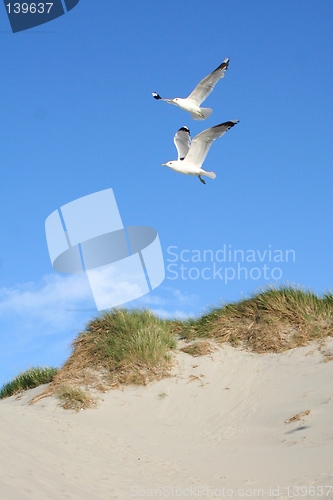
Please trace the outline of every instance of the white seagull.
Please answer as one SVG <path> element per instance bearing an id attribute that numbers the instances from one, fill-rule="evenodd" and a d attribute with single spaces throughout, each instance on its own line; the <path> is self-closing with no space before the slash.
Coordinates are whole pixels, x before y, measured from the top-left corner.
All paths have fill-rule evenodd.
<path id="1" fill-rule="evenodd" d="M 178 154 L 178 159 L 174 161 L 169 161 L 161 166 L 166 166 L 179 173 L 198 176 L 200 181 L 204 184 L 207 184 L 200 176 L 206 176 L 212 179 L 216 179 L 216 174 L 213 172 L 208 172 L 202 169 L 201 167 L 214 140 L 223 135 L 231 128 L 239 122 L 238 120 L 231 120 L 207 129 L 197 135 L 191 142 L 190 131 L 186 126 L 181 127 L 174 136 L 174 141 Z"/>
<path id="2" fill-rule="evenodd" d="M 162 100 L 170 104 L 173 104 L 191 113 L 191 117 L 195 120 L 203 120 L 209 117 L 213 110 L 210 108 L 201 108 L 200 106 L 203 101 L 209 96 L 217 82 L 222 78 L 223 78 L 229 65 L 229 58 L 226 58 L 221 64 L 220 66 L 202 80 L 199 83 L 187 98 L 177 98 L 171 99 L 161 98 L 159 94 L 155 92 L 152 93 L 153 97 L 158 100 Z"/>

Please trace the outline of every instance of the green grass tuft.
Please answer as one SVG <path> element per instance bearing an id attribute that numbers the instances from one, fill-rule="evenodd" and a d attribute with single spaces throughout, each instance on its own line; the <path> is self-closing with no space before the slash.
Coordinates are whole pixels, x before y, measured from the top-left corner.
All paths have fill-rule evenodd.
<path id="1" fill-rule="evenodd" d="M 103 391 L 123 383 L 145 384 L 152 380 L 159 379 L 168 375 L 171 367 L 171 350 L 176 348 L 176 338 L 171 326 L 172 322 L 160 319 L 148 310 L 136 310 L 116 309 L 111 312 L 107 312 L 91 321 L 87 326 L 85 331 L 81 332 L 72 344 L 73 350 L 71 355 L 59 372 L 50 387 L 45 391 L 44 395 L 57 394 L 60 398 L 62 406 L 69 407 L 70 401 L 75 401 L 76 396 L 80 400 L 82 388 L 88 390 L 83 392 L 89 399 L 91 390 Z M 40 396 L 34 399 L 39 400 Z"/>
<path id="2" fill-rule="evenodd" d="M 168 359 L 168 350 L 176 348 L 176 343 L 175 336 L 171 333 L 168 321 L 160 319 L 148 310 L 134 310 L 119 309 L 105 313 L 100 317 L 92 321 L 88 326 L 86 331 L 78 342 L 83 342 L 91 347 L 94 359 L 98 359 L 101 364 L 108 368 L 114 369 L 124 366 L 141 366 L 152 368 L 158 365 Z"/>
<path id="3" fill-rule="evenodd" d="M 168 376 L 171 366 L 171 353 L 177 346 L 177 335 L 188 342 L 180 350 L 194 356 L 206 355 L 214 351 L 214 344 L 226 342 L 258 353 L 278 352 L 305 345 L 314 340 L 321 341 L 329 336 L 333 336 L 333 294 L 329 292 L 320 297 L 310 291 L 290 286 L 283 286 L 279 288 L 271 287 L 261 291 L 248 299 L 214 308 L 203 316 L 185 321 L 160 319 L 149 310 L 138 310 L 116 309 L 111 312 L 107 312 L 92 320 L 74 341 L 72 354 L 44 392 L 35 399 L 58 393 L 62 406 L 77 409 L 84 408 L 95 404 L 90 391 L 104 391 L 122 384 L 143 384 Z"/>
<path id="4" fill-rule="evenodd" d="M 58 372 L 58 368 L 44 367 L 45 368 L 38 367 L 34 367 L 26 370 L 17 375 L 14 379 L 3 386 L 0 391 L 0 399 L 12 396 L 26 390 L 34 388 L 44 384 L 50 383 L 57 372 Z"/>
<path id="5" fill-rule="evenodd" d="M 251 298 L 212 309 L 208 314 L 196 319 L 191 319 L 185 322 L 183 336 L 189 340 L 197 338 L 213 338 L 221 342 L 227 341 L 234 345 L 239 345 L 257 352 L 277 352 L 304 345 L 313 340 L 333 335 L 333 295 L 329 292 L 320 297 L 310 291 L 295 287 L 283 286 L 279 288 L 271 287 L 256 294 Z"/>

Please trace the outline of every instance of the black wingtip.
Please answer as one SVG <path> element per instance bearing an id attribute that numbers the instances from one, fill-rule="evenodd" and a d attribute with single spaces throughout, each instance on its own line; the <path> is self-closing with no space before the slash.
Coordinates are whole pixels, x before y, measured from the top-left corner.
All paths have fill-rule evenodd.
<path id="1" fill-rule="evenodd" d="M 239 120 L 229 120 L 231 121 L 224 122 L 223 125 L 228 126 L 230 128 L 234 126 L 238 123 L 239 123 Z"/>
<path id="2" fill-rule="evenodd" d="M 230 58 L 227 57 L 219 66 L 220 67 L 217 67 L 215 71 L 217 71 L 223 69 L 227 70 L 229 66 Z"/>
<path id="3" fill-rule="evenodd" d="M 152 92 L 152 96 L 157 100 L 161 100 L 162 99 L 158 93 L 154 92 Z"/>
<path id="4" fill-rule="evenodd" d="M 224 122 L 213 127 L 211 128 L 217 128 L 223 126 L 227 127 L 227 131 L 228 130 L 234 126 L 239 123 L 239 120 L 233 120 L 225 122 Z"/>
<path id="5" fill-rule="evenodd" d="M 239 123 L 239 120 L 230 120 L 232 121 L 228 121 L 224 123 L 226 125 L 231 128 L 232 127 L 238 123 Z"/>

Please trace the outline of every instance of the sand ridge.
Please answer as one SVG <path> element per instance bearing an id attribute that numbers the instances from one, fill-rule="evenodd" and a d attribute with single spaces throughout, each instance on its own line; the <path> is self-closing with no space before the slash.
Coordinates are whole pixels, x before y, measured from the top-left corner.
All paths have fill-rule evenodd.
<path id="1" fill-rule="evenodd" d="M 185 496 L 206 498 L 251 496 L 286 499 L 303 487 L 301 498 L 333 498 L 333 361 L 325 361 L 333 350 L 333 341 L 329 339 L 321 350 L 314 344 L 277 354 L 256 354 L 224 345 L 207 356 L 196 357 L 180 352 L 176 353 L 173 376 L 145 386 L 129 386 L 102 394 L 99 408 L 75 413 L 61 409 L 54 397 L 43 399 L 32 406 L 28 401 L 43 388 L 38 388 L 0 402 L 0 437 L 2 445 L 0 459 L 0 500 L 51 499 L 114 499 L 180 497 Z"/>

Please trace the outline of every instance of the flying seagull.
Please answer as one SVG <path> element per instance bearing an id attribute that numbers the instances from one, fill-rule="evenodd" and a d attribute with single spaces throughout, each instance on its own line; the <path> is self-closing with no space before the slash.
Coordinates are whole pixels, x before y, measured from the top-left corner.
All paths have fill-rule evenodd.
<path id="1" fill-rule="evenodd" d="M 214 140 L 222 136 L 231 128 L 238 123 L 238 120 L 231 120 L 207 129 L 200 133 L 191 141 L 190 134 L 190 130 L 185 126 L 181 127 L 174 136 L 174 141 L 178 154 L 178 159 L 161 165 L 166 166 L 179 173 L 198 176 L 200 181 L 204 184 L 206 183 L 201 176 L 206 176 L 215 180 L 216 176 L 215 172 L 208 172 L 202 169 L 201 167 Z"/>
<path id="2" fill-rule="evenodd" d="M 199 83 L 187 98 L 177 98 L 171 99 L 161 98 L 159 94 L 155 92 L 152 93 L 153 97 L 158 100 L 162 100 L 170 104 L 173 104 L 191 113 L 191 117 L 195 120 L 203 120 L 209 117 L 213 110 L 210 108 L 201 108 L 200 105 L 210 94 L 213 91 L 214 87 L 219 80 L 224 77 L 229 65 L 229 58 L 226 58 L 219 67 L 218 67 L 210 74 L 203 79 Z"/>

